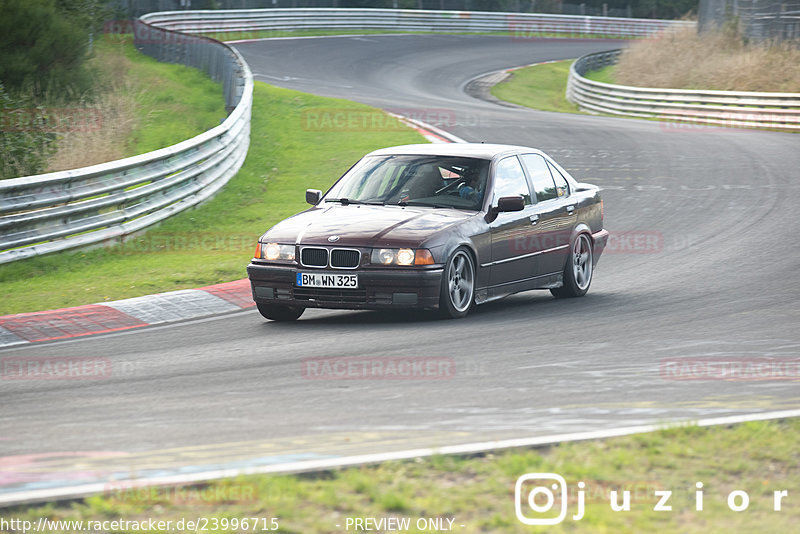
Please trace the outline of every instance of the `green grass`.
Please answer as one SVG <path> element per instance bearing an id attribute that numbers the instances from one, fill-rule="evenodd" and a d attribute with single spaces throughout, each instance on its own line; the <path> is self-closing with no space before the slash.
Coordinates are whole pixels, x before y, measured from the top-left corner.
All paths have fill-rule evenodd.
<path id="1" fill-rule="evenodd" d="M 220 124 L 227 117 L 221 83 L 215 83 L 200 70 L 181 65 L 165 64 L 138 53 L 126 46 L 126 51 L 137 58 L 133 63 L 132 71 L 146 90 L 139 93 L 137 100 L 141 120 L 129 140 L 128 151 L 130 155 L 136 155 L 172 145 L 195 136 Z"/>
<path id="2" fill-rule="evenodd" d="M 596 70 L 590 71 L 583 76 L 590 80 L 611 84 L 615 84 L 614 75 L 614 65 L 609 65 L 609 66 Z"/>
<path id="3" fill-rule="evenodd" d="M 418 133 L 393 121 L 382 122 L 386 115 L 380 110 L 348 101 L 319 97 L 255 82 L 250 148 L 244 166 L 218 195 L 201 206 L 170 218 L 160 226 L 122 245 L 79 252 L 56 253 L 0 266 L 0 291 L 5 297 L 0 304 L 0 315 L 65 307 L 125 298 L 246 278 L 246 268 L 259 236 L 276 222 L 305 208 L 304 193 L 306 188 L 325 189 L 365 153 L 386 146 L 425 141 Z M 340 111 L 377 120 L 380 128 L 316 128 L 311 118 Z"/>
<path id="4" fill-rule="evenodd" d="M 122 36 L 119 40 L 111 41 L 98 40 L 98 53 L 107 55 L 104 62 L 107 70 L 109 62 L 125 60 L 128 67 L 124 75 L 128 83 L 116 85 L 135 100 L 138 117 L 136 125 L 124 149 L 126 156 L 137 155 L 175 144 L 195 136 L 219 124 L 226 116 L 224 99 L 222 95 L 222 84 L 213 81 L 201 70 L 177 64 L 162 63 L 137 51 L 128 36 Z"/>
<path id="5" fill-rule="evenodd" d="M 347 518 L 410 517 L 410 532 L 422 532 L 413 527 L 419 517 L 453 517 L 453 530 L 462 533 L 547 532 L 625 533 L 792 532 L 800 520 L 798 463 L 799 459 L 800 419 L 786 421 L 746 423 L 732 427 L 677 427 L 651 433 L 598 441 L 565 444 L 548 448 L 511 451 L 470 458 L 443 456 L 304 475 L 251 476 L 219 481 L 206 486 L 191 488 L 187 494 L 158 488 L 145 492 L 119 488 L 78 502 L 8 509 L 3 516 L 35 521 L 40 517 L 69 520 L 142 519 L 173 520 L 200 516 L 232 519 L 245 517 L 278 518 L 281 533 L 311 533 L 344 532 Z M 575 522 L 571 517 L 578 510 L 575 499 L 567 503 L 568 518 L 559 526 L 543 528 L 522 525 L 514 516 L 514 488 L 517 477 L 530 472 L 561 474 L 566 479 L 571 497 L 576 497 L 577 481 L 585 482 L 585 517 Z M 727 496 L 733 490 L 747 491 L 751 503 L 748 509 L 739 513 L 728 509 Z M 630 491 L 630 511 L 613 512 L 609 505 L 609 491 Z M 657 490 L 670 490 L 672 511 L 654 511 Z M 773 491 L 789 491 L 780 511 L 773 511 Z M 695 510 L 695 483 L 703 482 L 703 511 Z"/>
<path id="6" fill-rule="evenodd" d="M 566 100 L 565 93 L 569 70 L 572 60 L 547 63 L 515 70 L 507 80 L 492 87 L 491 94 L 497 98 L 505 101 L 539 110 L 575 113 L 579 112 L 577 106 Z"/>

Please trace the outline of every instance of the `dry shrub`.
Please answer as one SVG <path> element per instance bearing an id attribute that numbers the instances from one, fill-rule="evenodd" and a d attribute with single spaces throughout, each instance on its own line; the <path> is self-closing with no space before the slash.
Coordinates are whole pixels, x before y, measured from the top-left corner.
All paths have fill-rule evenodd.
<path id="1" fill-rule="evenodd" d="M 124 150 L 130 133 L 136 124 L 134 99 L 122 94 L 109 93 L 101 96 L 95 104 L 85 109 L 86 119 L 80 121 L 80 126 L 69 131 L 59 133 L 56 152 L 50 160 L 48 172 L 78 168 L 111 161 L 124 157 Z"/>
<path id="2" fill-rule="evenodd" d="M 699 36 L 692 27 L 675 31 L 669 31 L 652 38 L 633 43 L 622 55 L 615 71 L 615 80 L 620 84 L 637 86 L 685 89 L 706 89 L 740 91 L 787 92 L 800 92 L 800 50 L 795 43 L 747 44 L 733 31 L 707 32 Z"/>
<path id="3" fill-rule="evenodd" d="M 122 158 L 131 132 L 138 124 L 136 97 L 133 85 L 127 76 L 131 61 L 120 54 L 115 54 L 99 49 L 91 62 L 99 76 L 97 93 L 91 102 L 84 102 L 75 108 L 84 110 L 68 112 L 79 116 L 74 127 L 58 133 L 57 150 L 49 162 L 48 172 L 78 168 L 111 161 Z"/>

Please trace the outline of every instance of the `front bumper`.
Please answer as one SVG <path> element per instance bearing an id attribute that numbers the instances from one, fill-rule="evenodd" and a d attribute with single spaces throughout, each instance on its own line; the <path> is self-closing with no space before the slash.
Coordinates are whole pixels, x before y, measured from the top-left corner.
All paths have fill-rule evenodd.
<path id="1" fill-rule="evenodd" d="M 350 309 L 438 308 L 443 268 L 417 269 L 391 269 L 323 270 L 327 273 L 357 274 L 359 287 L 355 289 L 330 289 L 299 287 L 295 285 L 297 272 L 323 272 L 295 267 L 253 262 L 248 265 L 247 270 L 251 285 L 254 301 L 258 303 L 302 307 Z"/>

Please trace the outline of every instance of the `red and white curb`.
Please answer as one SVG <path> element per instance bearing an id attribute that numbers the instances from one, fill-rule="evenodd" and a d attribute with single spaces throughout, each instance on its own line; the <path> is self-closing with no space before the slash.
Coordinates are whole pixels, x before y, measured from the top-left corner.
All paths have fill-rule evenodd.
<path id="1" fill-rule="evenodd" d="M 449 143 L 465 143 L 468 141 L 427 123 L 401 115 L 386 111 L 387 114 L 396 118 L 418 132 L 430 142 L 434 144 Z"/>
<path id="2" fill-rule="evenodd" d="M 55 310 L 0 316 L 0 347 L 70 338 L 105 333 L 192 319 L 241 310 L 254 306 L 249 279 L 235 281 L 193 289 L 175 291 L 95 304 Z"/>

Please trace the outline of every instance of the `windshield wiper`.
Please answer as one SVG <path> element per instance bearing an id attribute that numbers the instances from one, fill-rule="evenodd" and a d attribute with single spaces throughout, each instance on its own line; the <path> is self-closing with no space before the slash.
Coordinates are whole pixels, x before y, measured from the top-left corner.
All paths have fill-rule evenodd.
<path id="1" fill-rule="evenodd" d="M 375 205 L 382 206 L 386 204 L 383 202 L 370 202 L 351 199 L 346 198 L 338 198 L 326 199 L 325 202 L 337 202 L 343 205 L 355 204 L 366 205 Z"/>
<path id="2" fill-rule="evenodd" d="M 400 201 L 396 204 L 403 207 L 408 206 L 418 206 L 422 207 L 443 208 L 452 208 L 452 206 L 437 204 L 423 202 L 417 201 Z"/>

